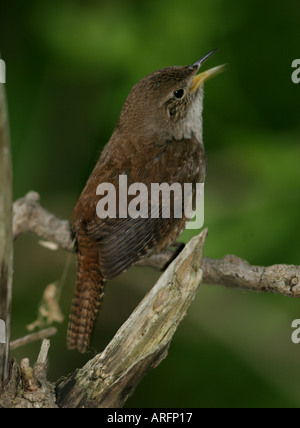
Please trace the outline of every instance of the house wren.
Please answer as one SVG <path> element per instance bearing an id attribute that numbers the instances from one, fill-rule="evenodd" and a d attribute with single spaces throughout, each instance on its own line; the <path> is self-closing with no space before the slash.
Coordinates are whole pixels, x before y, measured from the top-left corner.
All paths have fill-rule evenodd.
<path id="1" fill-rule="evenodd" d="M 68 330 L 67 346 L 71 349 L 77 348 L 81 352 L 85 352 L 89 344 L 90 336 L 102 297 L 105 281 L 114 278 L 145 256 L 160 252 L 172 244 L 183 231 L 187 220 L 186 216 L 176 217 L 173 213 L 164 217 L 162 199 L 156 201 L 156 215 L 138 216 L 124 215 L 124 207 L 120 206 L 119 177 L 126 177 L 128 185 L 139 182 L 143 189 L 150 190 L 152 183 L 167 184 L 203 183 L 205 178 L 206 160 L 202 137 L 203 83 L 222 70 L 224 66 L 219 66 L 198 74 L 199 67 L 216 51 L 212 51 L 190 66 L 179 66 L 169 67 L 156 71 L 142 79 L 133 87 L 124 104 L 116 127 L 108 143 L 105 147 L 74 209 L 72 229 L 75 237 L 78 260 L 77 283 L 73 300 Z M 115 215 L 105 217 L 97 215 L 98 187 L 102 183 L 108 183 L 116 189 L 116 207 Z M 126 209 L 132 201 L 132 196 L 128 196 Z"/>

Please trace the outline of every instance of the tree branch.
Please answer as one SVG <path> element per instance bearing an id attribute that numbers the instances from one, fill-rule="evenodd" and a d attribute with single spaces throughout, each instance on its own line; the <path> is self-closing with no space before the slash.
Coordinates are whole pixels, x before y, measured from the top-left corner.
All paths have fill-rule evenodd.
<path id="1" fill-rule="evenodd" d="M 276 293 L 291 297 L 300 297 L 300 266 L 279 264 L 266 267 L 250 265 L 247 261 L 233 255 L 228 255 L 221 259 L 217 259 L 203 258 L 202 266 L 203 272 L 203 283 L 224 285 L 228 287 L 250 291 Z"/>
<path id="2" fill-rule="evenodd" d="M 168 249 L 161 254 L 142 260 L 138 265 L 151 266 L 158 270 L 165 270 L 156 284 L 119 330 L 104 351 L 93 358 L 82 368 L 77 370 L 56 386 L 57 402 L 50 405 L 70 408 L 79 407 L 121 407 L 150 367 L 155 367 L 166 357 L 169 345 L 178 325 L 184 317 L 201 282 L 208 284 L 218 284 L 245 290 L 277 293 L 294 297 L 300 297 L 300 267 L 292 265 L 276 265 L 268 267 L 252 266 L 244 260 L 230 255 L 218 260 L 202 257 L 207 230 L 204 230 L 201 234 L 193 238 L 175 259 L 176 254 Z M 52 248 L 51 242 L 68 251 L 75 251 L 68 221 L 60 220 L 40 206 L 38 194 L 31 192 L 23 198 L 15 202 L 14 207 L 13 231 L 15 237 L 26 231 L 30 231 L 49 241 L 48 246 Z M 25 359 L 19 369 L 23 378 L 23 386 L 31 378 L 32 370 Z M 27 388 L 36 389 L 37 384 L 33 380 Z M 50 391 L 53 397 L 53 385 L 44 383 Z M 39 394 L 39 388 L 35 391 L 29 391 L 29 397 L 32 393 Z M 18 373 L 14 363 L 11 371 Z"/>
<path id="3" fill-rule="evenodd" d="M 39 202 L 40 201 L 40 197 L 38 193 L 31 191 L 23 198 L 17 200 L 13 206 L 13 235 L 15 239 L 21 234 L 27 232 L 31 232 L 46 240 L 56 243 L 58 246 L 67 251 L 74 251 L 74 244 L 71 235 L 70 225 L 68 221 L 59 219 L 54 215 L 42 208 Z"/>
<path id="4" fill-rule="evenodd" d="M 251 265 L 246 261 L 233 255 L 228 255 L 221 259 L 203 258 L 202 262 L 203 278 L 202 282 L 206 284 L 222 285 L 227 287 L 259 292 L 267 292 L 281 294 L 292 297 L 300 297 L 300 266 L 290 265 L 275 265 L 267 267 L 257 266 Z M 14 210 L 13 229 L 15 237 L 19 236 L 21 232 L 30 231 L 37 234 L 42 238 L 54 242 L 60 247 L 68 251 L 74 251 L 74 244 L 72 240 L 69 222 L 59 219 L 40 206 L 39 201 L 39 195 L 34 192 L 29 192 L 24 198 L 17 200 L 14 204 Z M 140 266 L 149 266 L 157 270 L 162 271 L 167 267 L 174 258 L 174 252 L 168 249 L 160 254 L 151 256 L 140 261 L 135 265 Z"/>
<path id="5" fill-rule="evenodd" d="M 58 404 L 62 407 L 110 407 L 121 407 L 132 393 L 149 368 L 157 366 L 166 356 L 172 338 L 179 324 L 185 316 L 188 308 L 193 300 L 202 278 L 201 264 L 203 248 L 208 230 L 204 230 L 201 234 L 191 240 L 176 259 L 161 276 L 158 281 L 119 330 L 105 350 L 92 359 L 81 369 L 72 374 L 69 378 L 58 385 Z"/>
<path id="6" fill-rule="evenodd" d="M 0 330 L 0 392 L 8 380 L 9 356 L 10 328 L 11 322 L 12 277 L 13 273 L 13 249 L 12 226 L 12 177 L 10 153 L 9 130 L 4 85 L 0 83 Z"/>
<path id="7" fill-rule="evenodd" d="M 52 336 L 56 334 L 57 333 L 57 329 L 53 327 L 51 327 L 46 329 L 38 331 L 39 332 L 32 333 L 21 338 L 15 340 L 10 343 L 10 350 L 14 350 L 18 348 L 34 342 L 38 340 L 44 339 Z"/>

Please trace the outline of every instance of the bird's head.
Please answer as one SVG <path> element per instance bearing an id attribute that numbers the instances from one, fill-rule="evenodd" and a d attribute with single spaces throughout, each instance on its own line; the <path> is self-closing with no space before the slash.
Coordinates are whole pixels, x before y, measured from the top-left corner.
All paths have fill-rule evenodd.
<path id="1" fill-rule="evenodd" d="M 164 68 L 154 72 L 140 80 L 132 89 L 125 102 L 119 118 L 118 128 L 126 131 L 130 130 L 137 138 L 142 139 L 155 138 L 157 142 L 158 140 L 190 138 L 195 137 L 200 141 L 202 138 L 202 120 L 203 88 L 204 82 L 224 70 L 224 64 L 199 73 L 198 72 L 204 62 L 217 51 L 214 50 L 207 54 L 191 65 L 185 66 L 176 66 Z"/>

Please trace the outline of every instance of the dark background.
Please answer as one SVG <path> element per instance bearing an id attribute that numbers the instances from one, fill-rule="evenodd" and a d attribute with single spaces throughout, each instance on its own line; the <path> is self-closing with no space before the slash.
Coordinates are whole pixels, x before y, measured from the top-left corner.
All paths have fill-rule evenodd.
<path id="1" fill-rule="evenodd" d="M 14 176 L 14 199 L 21 197 L 30 190 L 40 192 L 42 205 L 62 218 L 71 219 L 73 207 L 104 145 L 110 137 L 122 105 L 132 86 L 145 75 L 164 66 L 190 64 L 216 47 L 220 50 L 205 66 L 210 67 L 223 63 L 229 63 L 228 71 L 207 83 L 204 110 L 204 138 L 208 159 L 208 173 L 205 191 L 205 225 L 210 229 L 204 255 L 215 258 L 234 253 L 253 264 L 266 265 L 278 263 L 299 264 L 300 156 L 299 85 L 291 83 L 292 61 L 300 56 L 299 32 L 300 2 L 244 0 L 240 2 L 220 0 L 84 1 L 30 1 L 23 2 L 0 2 L 0 49 L 7 68 L 6 88 L 9 108 Z M 292 321 L 300 316 L 300 302 L 283 296 L 258 294 L 203 285 L 171 345 L 168 358 L 156 369 L 148 373 L 126 405 L 133 407 L 299 407 L 300 345 L 291 343 Z M 103 307 L 94 333 L 91 352 L 83 356 L 65 349 L 66 328 L 75 279 L 75 257 L 62 251 L 52 252 L 40 246 L 35 236 L 25 235 L 16 242 L 12 334 L 14 339 L 27 334 L 26 325 L 34 321 L 44 289 L 48 283 L 59 281 L 61 286 L 61 306 L 66 319 L 51 342 L 49 369 L 49 379 L 53 381 L 75 369 L 104 347 L 159 276 L 153 270 L 133 268 L 108 285 Z M 12 352 L 17 359 L 29 356 L 33 364 L 41 344 L 37 343 Z M 187 241 L 195 231 L 188 231 L 181 238 Z"/>

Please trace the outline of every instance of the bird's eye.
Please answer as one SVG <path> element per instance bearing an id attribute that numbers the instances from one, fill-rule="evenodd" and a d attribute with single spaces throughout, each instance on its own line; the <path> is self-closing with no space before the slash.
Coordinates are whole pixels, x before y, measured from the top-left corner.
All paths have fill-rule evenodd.
<path id="1" fill-rule="evenodd" d="M 183 89 L 179 89 L 175 91 L 174 90 L 174 94 L 173 92 L 175 98 L 179 99 L 183 97 L 184 93 L 184 90 Z"/>

